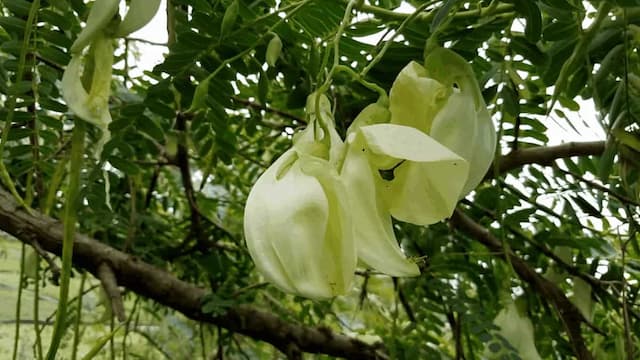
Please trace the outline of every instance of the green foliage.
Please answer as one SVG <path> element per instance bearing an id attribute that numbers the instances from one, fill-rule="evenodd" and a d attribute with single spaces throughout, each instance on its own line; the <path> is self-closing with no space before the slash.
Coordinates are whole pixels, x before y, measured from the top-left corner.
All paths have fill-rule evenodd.
<path id="1" fill-rule="evenodd" d="M 517 275 L 510 263 L 462 229 L 442 223 L 424 227 L 397 222 L 393 228 L 407 256 L 417 259 L 422 275 L 394 280 L 361 267 L 350 294 L 330 301 L 316 302 L 286 295 L 264 282 L 255 271 L 244 242 L 242 228 L 245 199 L 259 175 L 291 145 L 292 135 L 307 124 L 303 109 L 307 96 L 328 80 L 334 54 L 333 39 L 343 18 L 348 1 L 279 0 L 265 0 L 171 0 L 165 58 L 151 70 L 133 71 L 139 64 L 131 55 L 140 44 L 135 38 L 117 41 L 109 103 L 111 140 L 105 144 L 101 161 L 92 158 L 101 135 L 99 128 L 87 125 L 76 229 L 208 290 L 201 311 L 218 316 L 237 304 L 250 304 L 287 320 L 325 327 L 370 341 L 382 341 L 392 358 L 405 359 L 499 358 L 517 358 L 517 348 L 502 336 L 492 322 L 511 297 L 532 321 L 537 350 L 544 359 L 571 358 L 576 350 L 548 297 Z M 379 98 L 368 83 L 388 91 L 399 71 L 411 60 L 423 62 L 427 42 L 448 47 L 464 57 L 474 71 L 499 132 L 498 156 L 583 138 L 595 132 L 605 151 L 558 161 L 544 159 L 501 173 L 499 159 L 483 183 L 457 207 L 502 242 L 502 246 L 552 282 L 581 308 L 592 307 L 590 326 L 582 325 L 583 340 L 595 359 L 638 359 L 640 352 L 640 258 L 639 219 L 640 197 L 640 129 L 637 117 L 640 112 L 640 3 L 636 1 L 521 0 L 434 1 L 401 28 L 409 13 L 394 12 L 402 0 L 356 2 L 357 15 L 338 42 L 339 62 L 353 71 L 333 74 L 329 91 L 338 132 L 342 135 L 361 110 Z M 63 101 L 59 86 L 74 41 L 82 29 L 91 5 L 79 0 L 41 0 L 32 25 L 27 21 L 33 1 L 4 0 L 0 12 L 0 158 L 4 189 L 15 183 L 16 194 L 34 209 L 62 220 L 69 195 L 71 139 L 76 120 Z M 209 328 L 130 292 L 123 293 L 128 322 L 112 338 L 111 316 L 102 319 L 96 287 L 100 282 L 92 277 L 80 309 L 80 350 L 72 346 L 77 309 L 78 272 L 74 270 L 59 354 L 83 356 L 102 339 L 115 356 L 167 358 L 210 357 L 218 351 L 232 358 L 278 358 L 277 349 L 220 328 Z M 0 298 L 8 299 L 0 311 L 0 321 L 13 320 L 16 288 L 23 287 L 22 319 L 33 317 L 33 293 L 38 283 L 40 322 L 54 314 L 57 289 L 49 280 L 53 270 L 45 260 L 39 262 L 39 282 L 29 276 L 18 281 L 19 253 L 14 245 L 0 244 L 8 255 L 0 261 Z M 21 324 L 19 354 L 36 359 L 33 324 Z M 51 336 L 49 324 L 41 327 L 45 352 Z M 566 128 L 575 138 L 559 137 L 552 129 Z M 18 336 L 1 325 L 0 339 Z M 384 34 L 396 30 L 376 43 L 366 36 Z M 0 353 L 9 353 L 13 345 L 0 342 Z M 405 2 L 419 8 L 427 1 L 412 0 Z M 352 76 L 368 68 L 362 80 Z M 584 113 L 593 104 L 595 113 Z"/>

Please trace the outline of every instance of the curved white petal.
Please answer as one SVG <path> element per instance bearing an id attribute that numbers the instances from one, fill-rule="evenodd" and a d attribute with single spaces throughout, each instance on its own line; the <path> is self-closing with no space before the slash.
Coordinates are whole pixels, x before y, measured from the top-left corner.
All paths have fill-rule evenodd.
<path id="1" fill-rule="evenodd" d="M 119 25 L 115 33 L 115 37 L 123 37 L 138 30 L 151 21 L 151 20 L 156 14 L 160 6 L 161 0 L 131 0 L 128 10 L 124 18 Z"/>
<path id="2" fill-rule="evenodd" d="M 87 19 L 86 25 L 75 40 L 70 49 L 72 53 L 76 53 L 80 52 L 88 45 L 92 42 L 96 35 L 102 31 L 114 17 L 118 10 L 120 0 L 96 0 L 93 4 Z"/>
<path id="3" fill-rule="evenodd" d="M 333 295 L 342 294 L 348 291 L 351 287 L 356 268 L 357 261 L 356 246 L 353 236 L 352 217 L 349 211 L 347 191 L 334 167 L 325 160 L 300 154 L 300 168 L 307 175 L 315 177 L 320 183 L 328 200 L 329 208 L 329 220 L 323 244 L 324 253 L 322 262 L 326 271 L 329 273 L 330 285 Z"/>
<path id="4" fill-rule="evenodd" d="M 449 98 L 446 104 L 438 113 L 435 118 L 429 135 L 442 144 L 469 162 L 470 166 L 469 176 L 460 195 L 461 199 L 481 182 L 493 159 L 496 145 L 496 133 L 486 107 L 478 113 L 474 105 L 474 100 L 471 95 L 460 92 L 455 92 Z"/>
<path id="5" fill-rule="evenodd" d="M 475 139 L 475 151 L 469 160 L 471 167 L 469 177 L 462 193 L 463 196 L 476 188 L 483 179 L 490 167 L 494 158 L 497 144 L 497 134 L 488 110 L 484 107 L 477 115 L 477 121 Z"/>
<path id="6" fill-rule="evenodd" d="M 76 115 L 84 119 L 92 117 L 85 105 L 88 98 L 88 93 L 84 88 L 81 81 L 82 61 L 82 55 L 73 55 L 63 74 L 61 85 L 61 89 L 62 95 L 69 109 Z"/>
<path id="7" fill-rule="evenodd" d="M 368 158 L 368 150 L 360 134 L 352 134 L 348 139 L 348 151 L 342 169 L 341 176 L 347 188 L 349 210 L 352 215 L 353 230 L 359 258 L 368 266 L 383 273 L 393 276 L 414 276 L 420 273 L 416 264 L 406 258 L 399 246 L 393 231 L 391 217 L 379 192 L 380 183 L 378 174 L 376 169 L 372 168 Z"/>
<path id="8" fill-rule="evenodd" d="M 470 162 L 470 173 L 461 195 L 463 197 L 472 190 L 481 182 L 493 159 L 497 140 L 496 133 L 473 70 L 467 61 L 459 55 L 449 49 L 439 48 L 432 51 L 426 59 L 425 64 L 425 69 L 428 75 L 448 87 L 453 87 L 457 88 L 449 97 L 446 103 L 437 114 L 433 122 L 429 135 Z"/>
<path id="9" fill-rule="evenodd" d="M 439 221 L 451 215 L 458 200 L 461 191 L 467 179 L 469 168 L 468 162 L 425 134 L 411 127 L 389 124 L 380 124 L 362 127 L 361 132 L 369 149 L 375 154 L 389 156 L 397 159 L 398 163 L 393 170 L 394 179 L 382 181 L 383 187 L 383 194 L 390 212 L 396 219 L 420 225 L 428 225 Z"/>
<path id="10" fill-rule="evenodd" d="M 391 88 L 389 98 L 389 109 L 391 113 L 391 123 L 413 127 L 427 133 L 429 132 L 434 116 L 446 100 L 449 90 L 439 82 L 426 76 L 426 72 L 422 65 L 415 62 L 410 62 L 397 76 Z"/>
<path id="11" fill-rule="evenodd" d="M 345 292 L 350 286 L 355 268 L 355 248 L 347 220 L 336 218 L 342 215 L 335 209 L 343 206 L 336 203 L 339 190 L 335 190 L 326 178 L 320 179 L 306 173 L 316 174 L 319 170 L 313 168 L 319 164 L 306 163 L 300 160 L 294 150 L 289 150 L 278 159 L 256 182 L 248 197 L 245 209 L 244 228 L 247 246 L 257 268 L 266 279 L 285 291 L 316 299 L 331 297 Z M 304 172 L 301 165 L 305 165 Z"/>
<path id="12" fill-rule="evenodd" d="M 97 121 L 97 125 L 102 126 L 108 125 L 111 120 L 109 113 L 109 99 L 111 91 L 112 70 L 113 60 L 113 48 L 112 39 L 105 36 L 97 36 L 91 46 L 91 51 L 93 55 L 94 67 L 91 84 L 86 105 L 93 115 L 95 119 L 84 119 L 90 122 Z"/>
<path id="13" fill-rule="evenodd" d="M 83 56 L 75 53 L 66 68 L 61 81 L 61 91 L 66 104 L 74 115 L 81 119 L 99 127 L 102 131 L 102 136 L 98 146 L 99 150 L 110 138 L 108 127 L 111 121 L 108 103 L 110 94 L 112 61 L 113 57 L 111 40 L 101 35 L 94 39 L 91 50 L 87 56 L 93 57 L 94 64 L 90 90 L 87 92 L 82 83 L 82 68 Z"/>

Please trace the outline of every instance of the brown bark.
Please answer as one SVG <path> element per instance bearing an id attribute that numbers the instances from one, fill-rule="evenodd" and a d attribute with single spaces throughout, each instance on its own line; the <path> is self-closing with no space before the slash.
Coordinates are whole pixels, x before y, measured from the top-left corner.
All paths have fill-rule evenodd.
<path id="1" fill-rule="evenodd" d="M 211 323 L 271 344 L 286 354 L 298 351 L 323 354 L 350 359 L 385 359 L 386 355 L 379 345 L 370 345 L 356 339 L 335 333 L 325 327 L 312 327 L 285 321 L 270 313 L 255 308 L 249 305 L 239 305 L 231 308 L 221 316 L 212 316 L 201 311 L 201 302 L 207 291 L 193 284 L 181 280 L 169 273 L 85 235 L 79 233 L 75 236 L 73 262 L 74 266 L 87 270 L 98 278 L 98 268 L 104 263 L 112 270 L 118 284 L 140 295 L 176 310 L 195 320 Z M 35 211 L 27 212 L 5 190 L 0 190 L 0 228 L 23 242 L 29 244 L 35 241 L 46 251 L 57 255 L 61 254 L 63 227 L 61 222 Z"/>

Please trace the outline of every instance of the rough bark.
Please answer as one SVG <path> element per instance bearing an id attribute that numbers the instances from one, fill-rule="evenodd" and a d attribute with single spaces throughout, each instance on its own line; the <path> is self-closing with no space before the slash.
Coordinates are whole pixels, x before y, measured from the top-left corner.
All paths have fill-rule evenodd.
<path id="1" fill-rule="evenodd" d="M 301 352 L 320 353 L 350 359 L 385 359 L 386 355 L 380 345 L 370 345 L 356 339 L 335 333 L 325 327 L 311 327 L 285 321 L 272 314 L 247 305 L 239 305 L 231 308 L 221 316 L 212 316 L 201 311 L 201 302 L 207 291 L 193 284 L 183 281 L 161 269 L 111 247 L 83 234 L 76 234 L 73 259 L 74 266 L 88 271 L 97 277 L 101 264 L 106 264 L 113 272 L 118 284 L 140 295 L 176 310 L 195 320 L 211 323 L 227 329 L 271 344 L 286 354 L 293 354 Z M 61 222 L 32 210 L 28 212 L 17 204 L 12 195 L 0 189 L 0 228 L 27 244 L 38 243 L 42 249 L 53 254 L 60 255 L 62 247 L 63 226 Z"/>

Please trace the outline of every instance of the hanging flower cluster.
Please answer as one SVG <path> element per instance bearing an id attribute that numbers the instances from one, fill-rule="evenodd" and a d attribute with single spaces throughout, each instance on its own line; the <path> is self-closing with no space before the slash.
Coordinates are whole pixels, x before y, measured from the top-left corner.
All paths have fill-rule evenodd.
<path id="1" fill-rule="evenodd" d="M 450 50 L 438 49 L 431 53 L 423 66 L 412 62 L 402 70 L 393 84 L 387 106 L 384 100 L 366 107 L 357 117 L 349 128 L 344 143 L 336 131 L 329 101 L 324 95 L 313 93 L 307 101 L 308 127 L 294 138 L 293 147 L 276 160 L 256 182 L 247 199 L 244 224 L 247 246 L 257 268 L 266 279 L 285 291 L 314 299 L 328 298 L 344 293 L 350 289 L 358 259 L 375 270 L 394 276 L 414 276 L 419 274 L 418 266 L 404 255 L 393 232 L 392 218 L 420 225 L 432 224 L 450 216 L 458 200 L 478 185 L 491 163 L 496 143 L 495 131 L 472 69 L 464 59 Z"/>
<path id="2" fill-rule="evenodd" d="M 86 25 L 80 33 L 70 49 L 72 57 L 64 72 L 62 80 L 62 94 L 70 110 L 78 117 L 100 128 L 103 133 L 96 152 L 99 154 L 103 145 L 110 137 L 108 126 L 111 121 L 108 102 L 110 97 L 113 57 L 113 39 L 123 37 L 141 28 L 153 18 L 159 7 L 161 0 L 132 0 L 129 5 L 128 11 L 122 22 L 116 15 L 119 9 L 120 0 L 96 0 L 93 4 L 88 16 Z"/>

